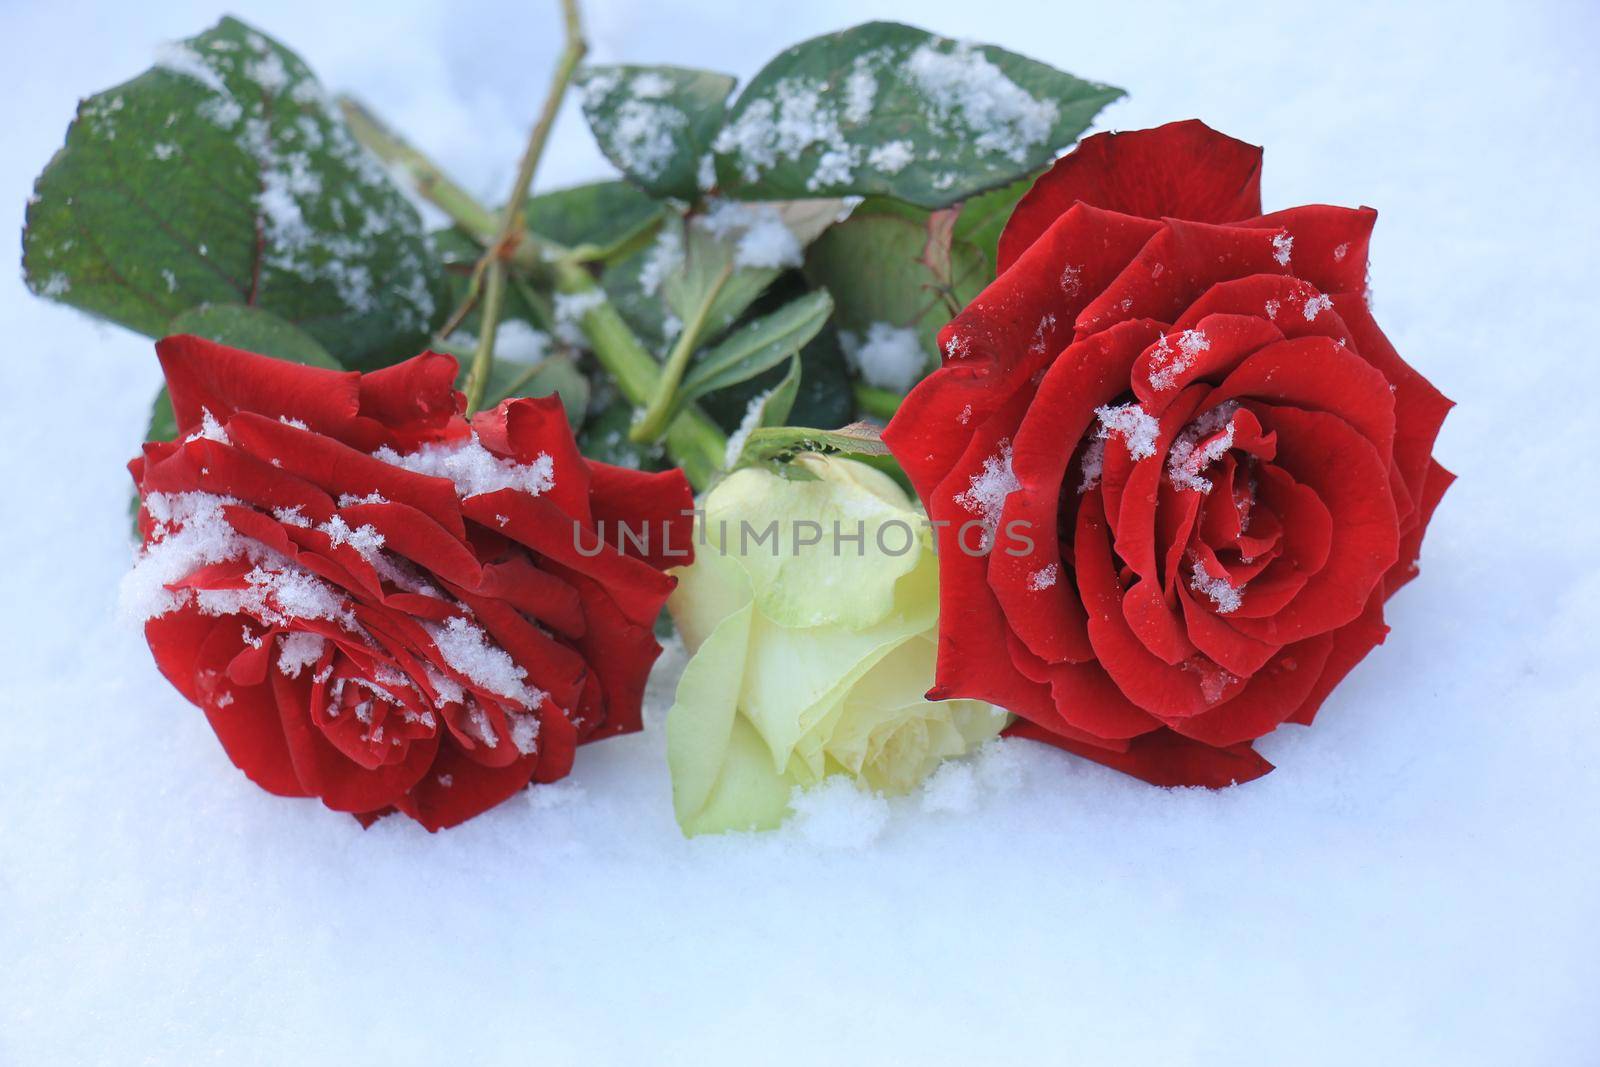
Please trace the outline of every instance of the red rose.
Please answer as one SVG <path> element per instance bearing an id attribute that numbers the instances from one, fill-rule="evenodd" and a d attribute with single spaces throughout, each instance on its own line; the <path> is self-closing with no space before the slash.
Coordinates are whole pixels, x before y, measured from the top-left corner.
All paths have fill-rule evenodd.
<path id="1" fill-rule="evenodd" d="M 675 582 L 662 569 L 689 561 L 691 492 L 680 471 L 649 475 L 584 460 L 555 398 L 513 400 L 466 422 L 452 357 L 430 353 L 373 373 L 338 372 L 286 363 L 189 337 L 172 337 L 157 345 L 180 430 L 178 441 L 149 444 L 129 466 L 139 489 L 144 550 L 125 587 L 162 673 L 205 713 L 231 760 L 272 794 L 319 797 L 328 807 L 369 818 L 396 808 L 432 830 L 459 824 L 526 787 L 567 775 L 577 744 L 639 729 L 642 686 L 659 649 L 652 625 Z M 599 545 L 597 523 L 648 531 L 655 543 L 629 554 Z"/>
<path id="2" fill-rule="evenodd" d="M 1383 602 L 1413 575 L 1424 529 L 1452 477 L 1430 455 L 1450 402 L 1398 356 L 1372 318 L 1363 294 L 1373 210 L 1313 205 L 1260 215 L 1260 151 L 1190 120 L 1147 131 L 1092 136 L 1040 178 L 1013 214 L 999 245 L 999 278 L 942 332 L 943 366 L 913 390 L 884 435 L 941 529 L 941 639 L 934 698 L 983 697 L 1020 716 L 1015 730 L 1155 783 L 1219 786 L 1255 778 L 1272 768 L 1250 745 L 1283 722 L 1309 723 L 1332 687 L 1386 635 Z"/>

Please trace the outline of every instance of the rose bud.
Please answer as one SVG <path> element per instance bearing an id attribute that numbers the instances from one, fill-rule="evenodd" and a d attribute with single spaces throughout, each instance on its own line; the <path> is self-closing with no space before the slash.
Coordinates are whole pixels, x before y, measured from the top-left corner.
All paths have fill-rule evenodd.
<path id="1" fill-rule="evenodd" d="M 674 583 L 663 568 L 689 559 L 691 493 L 681 473 L 644 474 L 583 459 L 556 398 L 512 400 L 466 421 L 453 357 L 430 353 L 367 375 L 300 366 L 180 335 L 157 344 L 179 429 L 176 441 L 149 444 L 129 466 L 141 498 L 142 553 L 123 587 L 125 605 L 141 619 L 159 669 L 186 698 L 202 708 L 229 758 L 263 789 L 283 796 L 315 796 L 330 808 L 368 820 L 395 809 L 433 830 L 458 824 L 524 789 L 568 774 L 577 744 L 639 729 L 642 686 L 659 649 L 652 626 Z M 650 550 L 599 542 L 599 526 L 622 522 L 656 536 Z"/>
<path id="2" fill-rule="evenodd" d="M 1384 601 L 1413 576 L 1425 528 L 1452 477 L 1430 455 L 1450 402 L 1397 354 L 1372 317 L 1364 292 L 1374 211 L 1316 205 L 1261 215 L 1259 150 L 1190 121 L 1150 130 L 1090 137 L 1039 179 L 1018 205 L 999 242 L 999 277 L 941 332 L 943 364 L 911 393 L 883 435 L 941 530 L 941 617 L 935 696 L 990 699 L 1023 719 L 1014 730 L 1158 784 L 1222 786 L 1270 771 L 1251 743 L 1286 722 L 1309 724 L 1333 687 L 1385 636 Z M 990 530 L 1021 523 L 1031 529 L 1031 553 L 954 551 L 959 525 L 974 519 Z"/>
<path id="3" fill-rule="evenodd" d="M 813 785 L 829 774 L 848 774 L 864 787 L 888 793 L 906 793 L 945 759 L 963 754 L 999 733 L 1007 718 L 981 700 L 924 700 L 933 676 L 939 574 L 926 521 L 901 488 L 885 474 L 855 461 L 804 453 L 781 476 L 763 468 L 741 468 L 715 487 L 704 501 L 694 564 L 678 572 L 680 582 L 668 605 L 691 655 L 666 722 L 676 817 L 686 834 L 775 827 L 785 818 L 793 788 Z"/>

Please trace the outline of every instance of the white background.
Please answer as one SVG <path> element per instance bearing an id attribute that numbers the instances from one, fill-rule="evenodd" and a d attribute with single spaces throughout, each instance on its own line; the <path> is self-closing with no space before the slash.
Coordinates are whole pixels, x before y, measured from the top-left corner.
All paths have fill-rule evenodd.
<path id="1" fill-rule="evenodd" d="M 125 460 L 134 452 L 159 375 L 149 342 L 29 297 L 12 268 L 0 284 L 0 695 L 0 1063 L 496 1062 L 931 1061 L 1014 1055 L 1085 1064 L 1592 1064 L 1600 1061 L 1600 749 L 1596 540 L 1596 174 L 1600 172 L 1600 15 L 1593 3 L 1399 4 L 1100 3 L 592 0 L 589 20 L 597 59 L 676 62 L 748 75 L 783 45 L 874 15 L 1003 45 L 1132 91 L 1100 124 L 1128 129 L 1192 115 L 1266 148 L 1266 208 L 1320 200 L 1380 208 L 1371 273 L 1378 317 L 1405 356 L 1457 401 L 1438 453 L 1462 477 L 1434 519 L 1419 579 L 1389 605 L 1393 634 L 1329 701 L 1313 731 L 1291 727 L 1262 746 L 1279 771 L 1227 793 L 1159 791 L 1048 750 L 1008 742 L 936 811 L 921 797 L 853 812 L 838 806 L 767 837 L 681 840 L 672 821 L 659 724 L 671 677 L 660 678 L 646 734 L 584 749 L 572 778 L 438 837 L 393 818 L 363 833 L 352 819 L 260 792 L 229 764 L 202 718 L 159 679 L 137 632 L 113 617 L 116 580 L 127 565 Z M 557 46 L 554 4 L 393 0 L 380 4 L 247 0 L 232 8 L 301 52 L 331 87 L 356 91 L 489 199 L 507 185 Z M 198 32 L 222 12 L 210 2 L 25 3 L 0 1 L 0 217 L 15 243 L 31 181 L 59 144 L 77 99 L 143 70 L 160 42 Z M 581 121 L 566 115 L 539 179 L 544 188 L 606 173 Z"/>

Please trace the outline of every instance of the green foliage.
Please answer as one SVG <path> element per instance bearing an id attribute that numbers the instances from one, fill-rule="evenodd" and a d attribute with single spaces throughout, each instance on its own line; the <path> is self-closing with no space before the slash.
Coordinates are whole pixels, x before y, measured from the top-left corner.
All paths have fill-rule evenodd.
<path id="1" fill-rule="evenodd" d="M 294 54 L 239 21 L 227 17 L 205 33 L 170 47 L 161 63 L 132 81 L 84 100 L 60 150 L 38 179 L 24 234 L 24 271 L 32 290 L 151 336 L 160 335 L 175 315 L 206 303 L 235 303 L 261 308 L 295 324 L 353 366 L 378 366 L 415 354 L 445 309 L 439 269 L 417 214 L 374 159 L 356 144 L 307 67 Z"/>
<path id="2" fill-rule="evenodd" d="M 873 22 L 806 41 L 779 54 L 743 89 L 714 145 L 718 185 L 728 195 L 756 200 L 814 196 L 879 195 L 930 208 L 944 207 L 1037 171 L 1084 130 L 1104 106 L 1124 94 L 1119 89 L 1086 81 L 994 46 L 960 43 L 897 23 Z"/>
<path id="3" fill-rule="evenodd" d="M 727 75 L 670 66 L 589 65 L 579 75 L 584 114 L 602 151 L 629 179 L 654 196 L 692 202 L 700 193 L 702 167 L 712 140 L 722 126 L 727 99 L 736 81 Z"/>

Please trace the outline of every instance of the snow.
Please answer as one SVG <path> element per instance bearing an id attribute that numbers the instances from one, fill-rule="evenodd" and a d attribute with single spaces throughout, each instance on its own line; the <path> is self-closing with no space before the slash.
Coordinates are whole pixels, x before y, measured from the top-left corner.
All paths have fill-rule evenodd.
<path id="1" fill-rule="evenodd" d="M 537 496 L 553 488 L 555 475 L 552 457 L 542 452 L 530 463 L 521 463 L 494 455 L 483 446 L 474 432 L 469 438 L 447 444 L 430 444 L 403 455 L 385 446 L 373 453 L 375 458 L 417 473 L 450 480 L 464 498 L 508 489 L 514 489 Z"/>
<path id="2" fill-rule="evenodd" d="M 550 1062 L 1049 1062 L 1324 1067 L 1354 1063 L 1588 1066 L 1600 1041 L 1591 1001 L 1600 980 L 1600 821 L 1593 816 L 1600 764 L 1597 507 L 1570 456 L 1599 446 L 1593 396 L 1572 384 L 1572 366 L 1587 366 L 1600 135 L 1593 4 L 1346 4 L 1333 17 L 1143 0 L 1113 6 L 820 1 L 786 9 L 782 20 L 728 17 L 725 3 L 586 2 L 596 61 L 666 62 L 748 75 L 783 46 L 867 18 L 892 18 L 1003 46 L 1133 91 L 1101 124 L 1127 130 L 1194 115 L 1267 150 L 1263 189 L 1269 210 L 1306 202 L 1375 205 L 1372 280 L 1379 320 L 1402 353 L 1461 403 L 1444 430 L 1440 459 L 1463 474 L 1432 524 L 1419 577 L 1389 604 L 1390 638 L 1332 695 L 1313 730 L 1290 728 L 1262 744 L 1277 772 L 1224 793 L 1157 790 L 1042 746 L 1001 741 L 969 762 L 975 789 L 942 770 L 921 793 L 886 801 L 886 817 L 860 849 L 826 844 L 824 812 L 775 833 L 683 840 L 672 819 L 661 722 L 681 659 L 666 660 L 652 682 L 644 733 L 583 747 L 573 776 L 437 837 L 395 818 L 366 830 L 312 802 L 268 796 L 232 767 L 204 719 L 160 678 L 136 629 L 115 617 L 116 586 L 127 567 L 126 471 L 160 378 L 148 341 L 28 296 L 13 270 L 0 284 L 12 358 L 0 360 L 7 521 L 2 528 L 0 685 L 0 1062 L 286 1063 L 544 1060 Z M 437 0 L 406 0 L 357 19 L 344 4 L 239 0 L 230 9 L 293 41 L 330 87 L 353 89 L 487 198 L 504 194 L 560 40 L 549 4 L 499 4 L 470 19 Z M 1 6 L 0 204 L 16 234 L 27 195 L 82 96 L 140 72 L 159 42 L 190 35 L 216 18 L 215 3 Z M 566 110 L 540 166 L 542 188 L 608 174 L 575 109 Z M 429 1010 L 367 1010 L 361 992 L 392 987 L 399 966 Z"/>
<path id="3" fill-rule="evenodd" d="M 450 668 L 483 689 L 516 702 L 529 709 L 536 708 L 544 698 L 544 693 L 526 683 L 527 671 L 520 666 L 479 627 L 466 618 L 457 616 L 440 625 L 424 624 L 445 662 Z"/>
<path id="4" fill-rule="evenodd" d="M 800 266 L 802 260 L 802 248 L 799 240 L 785 223 L 778 209 L 770 204 L 717 200 L 694 222 L 717 238 L 734 244 L 734 266 L 761 269 L 775 269 Z"/>
<path id="5" fill-rule="evenodd" d="M 1047 138 L 1060 113 L 1054 100 L 1035 98 L 1005 75 L 1002 70 L 969 43 L 963 42 L 948 50 L 933 44 L 922 45 L 913 51 L 906 62 L 906 72 L 930 102 L 936 120 L 951 131 L 963 135 L 978 152 L 1000 154 L 1019 162 L 1026 158 L 1030 149 Z"/>
<path id="6" fill-rule="evenodd" d="M 1006 501 L 1011 494 L 1022 487 L 1013 470 L 1013 448 L 1010 439 L 1002 439 L 996 453 L 985 458 L 982 468 L 970 477 L 968 487 L 954 496 L 955 503 L 977 517 L 982 527 L 983 536 L 981 542 L 985 553 L 993 546 Z"/>
<path id="7" fill-rule="evenodd" d="M 848 361 L 868 385 L 905 394 L 922 376 L 928 364 L 917 330 L 874 321 L 868 327 L 864 337 L 852 331 L 840 331 L 840 342 Z"/>
<path id="8" fill-rule="evenodd" d="M 1147 458 L 1155 454 L 1159 435 L 1159 422 L 1136 401 L 1120 405 L 1103 405 L 1094 411 L 1100 425 L 1096 436 L 1109 441 L 1113 436 L 1121 440 L 1131 457 L 1136 460 Z"/>
<path id="9" fill-rule="evenodd" d="M 1190 582 L 1190 587 L 1210 599 L 1219 614 L 1230 614 L 1237 611 L 1242 605 L 1242 595 L 1243 585 L 1236 587 L 1229 583 L 1225 575 L 1211 575 L 1202 560 L 1191 555 L 1192 572 Z"/>

